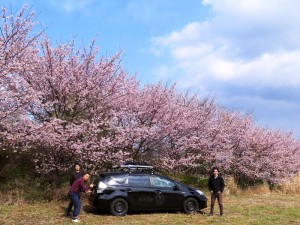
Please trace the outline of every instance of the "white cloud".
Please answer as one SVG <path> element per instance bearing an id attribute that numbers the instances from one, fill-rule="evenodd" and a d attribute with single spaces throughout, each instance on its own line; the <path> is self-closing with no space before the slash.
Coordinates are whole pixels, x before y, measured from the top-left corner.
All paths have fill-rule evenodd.
<path id="1" fill-rule="evenodd" d="M 172 57 L 176 64 L 168 66 L 171 66 L 182 70 L 183 75 L 193 77 L 201 81 L 205 79 L 211 79 L 222 82 L 227 81 L 243 85 L 251 85 L 255 84 L 265 86 L 300 86 L 300 28 L 296 22 L 300 20 L 300 16 L 296 15 L 297 8 L 300 7 L 300 1 L 266 0 L 241 1 L 229 0 L 207 0 L 202 3 L 211 5 L 214 11 L 215 15 L 210 21 L 198 22 L 192 22 L 188 24 L 181 30 L 172 32 L 168 35 L 161 37 L 156 37 L 151 40 L 153 44 L 162 55 L 163 51 Z M 259 18 L 261 24 L 255 24 Z M 282 16 L 279 19 L 278 13 Z M 267 30 L 260 30 L 265 27 Z M 191 84 L 195 84 L 194 79 Z"/>
<path id="2" fill-rule="evenodd" d="M 297 113 L 300 108 L 300 104 L 295 100 L 300 94 L 298 90 L 300 86 L 300 16 L 298 12 L 300 7 L 300 0 L 253 0 L 249 1 L 229 0 L 204 0 L 203 4 L 212 8 L 212 17 L 205 21 L 192 21 L 179 30 L 174 31 L 164 36 L 152 38 L 152 48 L 158 52 L 157 57 L 172 57 L 163 66 L 164 70 L 160 70 L 160 78 L 167 80 L 176 80 L 179 86 L 185 88 L 194 87 L 201 90 L 205 94 L 216 94 L 222 104 L 229 106 L 235 105 L 235 108 L 252 109 L 260 116 L 259 121 L 272 123 L 275 127 L 284 126 L 285 121 L 286 131 L 290 127 L 297 129 L 294 122 L 286 122 L 291 118 L 298 118 Z M 268 96 L 261 96 L 260 90 L 268 91 Z M 280 116 L 272 119 L 272 115 L 276 110 Z M 280 96 L 280 92 L 285 93 L 285 99 Z M 243 89 L 247 89 L 247 93 L 241 93 Z M 265 110 L 270 110 L 268 115 Z M 300 128 L 296 133 L 300 134 Z M 280 120 L 282 123 L 275 122 Z"/>
<path id="3" fill-rule="evenodd" d="M 281 21 L 285 22 L 288 20 L 293 19 L 293 20 L 298 18 L 298 8 L 300 4 L 298 0 L 253 0 L 249 1 L 227 0 L 204 0 L 202 4 L 211 6 L 217 17 L 228 17 L 228 22 L 234 18 L 239 18 L 240 20 L 233 22 L 239 23 L 239 21 L 244 21 L 246 20 L 251 21 L 255 21 L 260 20 L 264 25 L 267 21 L 271 24 L 276 23 Z M 287 24 L 290 24 L 290 20 Z"/>

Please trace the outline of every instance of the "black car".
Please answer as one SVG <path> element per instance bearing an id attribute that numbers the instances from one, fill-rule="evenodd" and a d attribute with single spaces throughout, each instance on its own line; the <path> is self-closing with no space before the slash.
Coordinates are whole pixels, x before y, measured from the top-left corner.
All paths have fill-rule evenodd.
<path id="1" fill-rule="evenodd" d="M 99 179 L 95 181 L 95 185 L 89 199 L 91 205 L 95 207 L 100 211 L 107 211 L 116 216 L 122 216 L 126 215 L 128 211 L 176 211 L 180 210 L 186 213 L 192 213 L 207 207 L 207 199 L 202 191 L 193 188 L 185 185 L 161 175 L 155 174 L 152 166 L 134 165 L 125 165 L 118 167 L 123 171 L 118 171 L 108 172 L 100 174 Z"/>

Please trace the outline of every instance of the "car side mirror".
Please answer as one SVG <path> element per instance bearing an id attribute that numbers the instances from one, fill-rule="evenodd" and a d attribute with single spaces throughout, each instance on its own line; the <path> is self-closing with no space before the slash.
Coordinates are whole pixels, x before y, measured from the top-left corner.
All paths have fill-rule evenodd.
<path id="1" fill-rule="evenodd" d="M 179 185 L 174 185 L 173 188 L 173 190 L 177 191 L 178 189 L 179 191 Z"/>

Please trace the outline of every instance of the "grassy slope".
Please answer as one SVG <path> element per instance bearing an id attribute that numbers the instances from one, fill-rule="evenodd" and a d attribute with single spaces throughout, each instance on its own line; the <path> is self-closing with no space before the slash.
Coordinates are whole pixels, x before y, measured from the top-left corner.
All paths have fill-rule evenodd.
<path id="1" fill-rule="evenodd" d="M 207 217 L 208 209 L 203 210 L 202 212 L 194 215 L 187 215 L 180 213 L 159 213 L 131 214 L 124 217 L 115 217 L 108 215 L 95 213 L 88 205 L 86 199 L 84 199 L 84 206 L 80 216 L 81 224 L 106 224 L 137 224 L 135 225 L 152 224 L 154 225 L 163 224 L 171 225 L 176 224 L 180 225 L 183 224 L 235 224 L 239 225 L 246 224 L 255 224 L 259 225 L 266 224 L 300 224 L 300 195 L 269 194 L 267 195 L 240 195 L 234 196 L 232 195 L 224 196 L 225 215 L 222 218 L 216 215 L 212 217 Z M 65 210 L 68 202 L 60 201 L 53 201 L 51 202 L 40 202 L 32 204 L 10 205 L 0 205 L 0 224 L 32 224 L 36 225 L 41 224 L 71 224 L 70 218 L 65 218 Z M 216 211 L 218 212 L 218 207 Z"/>

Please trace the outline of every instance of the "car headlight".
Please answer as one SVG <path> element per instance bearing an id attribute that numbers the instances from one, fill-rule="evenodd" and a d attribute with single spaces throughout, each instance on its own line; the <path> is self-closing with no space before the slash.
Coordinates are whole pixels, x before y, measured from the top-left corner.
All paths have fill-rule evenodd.
<path id="1" fill-rule="evenodd" d="M 105 188 L 107 188 L 107 185 L 104 183 L 100 181 L 97 188 L 97 193 L 102 193 Z"/>
<path id="2" fill-rule="evenodd" d="M 204 193 L 202 191 L 198 190 L 196 190 L 200 195 L 204 195 Z"/>

